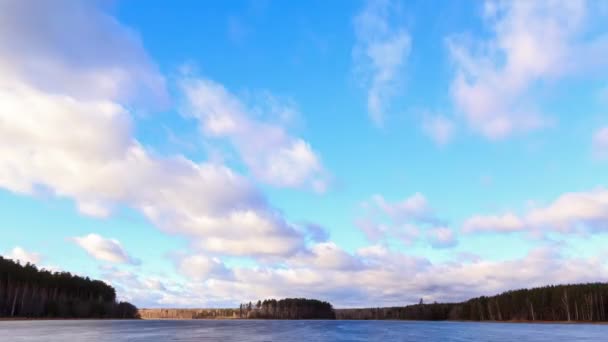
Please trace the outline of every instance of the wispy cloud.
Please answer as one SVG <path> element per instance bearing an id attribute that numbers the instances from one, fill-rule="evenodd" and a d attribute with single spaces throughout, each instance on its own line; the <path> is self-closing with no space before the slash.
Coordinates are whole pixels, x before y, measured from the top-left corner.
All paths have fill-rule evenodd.
<path id="1" fill-rule="evenodd" d="M 600 159 L 604 159 L 608 158 L 608 127 L 602 127 L 595 132 L 592 139 L 593 151 L 595 156 Z"/>
<path id="2" fill-rule="evenodd" d="M 515 232 L 522 231 L 525 227 L 525 223 L 516 215 L 512 213 L 507 213 L 502 215 L 476 215 L 469 218 L 463 223 L 463 232 L 467 233 L 482 232 Z"/>
<path id="3" fill-rule="evenodd" d="M 385 0 L 369 0 L 365 7 L 354 19 L 354 23 L 357 42 L 353 49 L 354 69 L 360 80 L 367 90 L 367 106 L 369 114 L 375 124 L 382 125 L 391 99 L 396 93 L 403 80 L 403 69 L 411 48 L 411 38 L 400 18 L 395 16 L 397 5 L 391 1 Z"/>
<path id="4" fill-rule="evenodd" d="M 327 175 L 323 168 L 320 158 L 307 141 L 290 135 L 283 126 L 275 122 L 267 122 L 256 119 L 254 113 L 259 110 L 271 112 L 279 118 L 292 115 L 295 109 L 291 106 L 280 103 L 273 97 L 268 94 L 264 98 L 264 103 L 254 109 L 246 107 L 242 101 L 220 84 L 207 79 L 187 77 L 181 83 L 181 87 L 186 96 L 187 102 L 184 114 L 198 119 L 202 130 L 208 137 L 227 138 L 236 149 L 241 158 L 251 171 L 254 177 L 263 182 L 281 187 L 308 187 L 322 193 L 327 187 Z"/>
<path id="5" fill-rule="evenodd" d="M 445 226 L 443 221 L 439 218 L 429 204 L 425 196 L 419 192 L 407 198 L 395 202 L 387 201 L 382 195 L 375 195 L 368 201 L 361 203 L 364 211 L 361 217 L 356 219 L 356 225 L 366 236 L 371 243 L 395 241 L 400 241 L 406 245 L 410 245 L 424 238 L 432 247 L 439 248 L 453 247 L 458 243 L 455 234 L 451 228 Z"/>
<path id="6" fill-rule="evenodd" d="M 461 112 L 472 129 L 491 139 L 503 138 L 514 133 L 542 128 L 552 123 L 553 119 L 538 108 L 536 98 L 529 95 L 544 81 L 550 81 L 599 67 L 604 63 L 592 56 L 605 55 L 608 50 L 607 40 L 601 35 L 587 35 L 585 30 L 589 21 L 589 5 L 585 0 L 563 1 L 490 1 L 484 3 L 484 22 L 492 33 L 486 40 L 469 35 L 455 35 L 448 38 L 447 43 L 456 71 L 451 87 L 451 93 L 457 110 Z"/>
<path id="7" fill-rule="evenodd" d="M 430 114 L 424 116 L 423 123 L 423 130 L 436 144 L 441 145 L 445 145 L 450 142 L 453 137 L 455 130 L 455 126 L 452 120 L 442 115 L 434 115 Z"/>
<path id="8" fill-rule="evenodd" d="M 430 229 L 427 233 L 430 245 L 435 248 L 448 248 L 456 246 L 458 242 L 456 238 L 456 235 L 453 230 L 447 227 L 437 227 Z"/>
<path id="9" fill-rule="evenodd" d="M 400 201 L 393 202 L 387 201 L 382 195 L 376 195 L 372 196 L 371 201 L 367 204 L 378 209 L 383 213 L 389 216 L 393 220 L 399 222 L 413 221 L 433 223 L 438 221 L 433 210 L 430 206 L 425 196 L 420 193 L 415 193 L 415 194 Z"/>

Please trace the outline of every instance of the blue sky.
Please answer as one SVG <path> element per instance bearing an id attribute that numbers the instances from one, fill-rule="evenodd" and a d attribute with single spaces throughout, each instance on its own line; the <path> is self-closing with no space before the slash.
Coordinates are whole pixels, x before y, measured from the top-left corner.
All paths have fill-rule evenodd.
<path id="1" fill-rule="evenodd" d="M 8 1 L 0 5 L 0 77 L 0 187 L 1 227 L 0 254 L 48 268 L 102 278 L 117 287 L 120 296 L 140 306 L 232 306 L 239 302 L 270 297 L 303 296 L 329 300 L 337 306 L 392 305 L 428 300 L 449 301 L 516 288 L 556 283 L 606 280 L 605 247 L 608 224 L 608 191 L 605 187 L 608 164 L 608 7 L 599 1 L 510 2 L 494 1 L 381 1 L 283 2 L 277 1 L 185 2 L 145 1 L 87 2 L 62 0 L 52 2 Z"/>

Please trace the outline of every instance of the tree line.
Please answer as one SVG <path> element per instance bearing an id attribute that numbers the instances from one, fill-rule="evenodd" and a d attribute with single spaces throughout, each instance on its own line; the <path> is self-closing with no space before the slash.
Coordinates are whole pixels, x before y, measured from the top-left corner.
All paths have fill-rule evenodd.
<path id="1" fill-rule="evenodd" d="M 337 319 L 391 319 L 414 320 L 454 320 L 489 321 L 608 321 L 608 283 L 590 283 L 586 284 L 546 286 L 537 288 L 508 291 L 495 296 L 474 298 L 460 303 L 440 303 L 424 304 L 421 299 L 419 304 L 400 307 L 353 309 L 346 309 L 336 310 Z"/>
<path id="2" fill-rule="evenodd" d="M 233 308 L 218 308 L 196 309 L 188 308 L 190 309 L 168 308 L 154 308 L 152 309 L 139 309 L 138 312 L 142 319 L 234 319 L 239 318 L 239 309 Z"/>
<path id="3" fill-rule="evenodd" d="M 279 300 L 273 299 L 267 299 L 253 304 L 250 302 L 245 304 L 241 304 L 239 308 L 239 317 L 253 319 L 336 319 L 335 313 L 331 304 L 327 302 L 314 299 L 296 298 L 288 298 Z"/>
<path id="4" fill-rule="evenodd" d="M 457 304 L 445 303 L 421 304 L 398 307 L 359 308 L 355 309 L 337 309 L 336 312 L 337 319 L 348 320 L 416 320 L 435 321 L 452 319 L 457 320 L 464 320 L 466 319 L 449 316 L 453 309 Z"/>
<path id="5" fill-rule="evenodd" d="M 117 302 L 115 289 L 104 282 L 74 275 L 68 272 L 53 272 L 43 269 L 38 269 L 35 265 L 28 263 L 24 265 L 9 259 L 0 256 L 0 317 L 56 318 L 137 318 L 137 307 L 127 302 Z"/>

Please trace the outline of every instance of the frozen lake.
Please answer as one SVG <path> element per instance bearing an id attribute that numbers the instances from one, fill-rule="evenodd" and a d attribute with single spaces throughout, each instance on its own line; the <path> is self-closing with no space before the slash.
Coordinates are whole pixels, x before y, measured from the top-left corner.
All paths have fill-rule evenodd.
<path id="1" fill-rule="evenodd" d="M 0 341 L 56 341 L 65 342 L 88 341 L 265 341 L 420 341 L 428 342 L 442 341 L 501 341 L 533 342 L 548 341 L 606 341 L 608 334 L 608 325 L 566 324 L 522 324 L 389 321 L 279 321 L 233 320 L 153 321 L 144 320 L 124 321 L 97 320 L 76 320 L 72 321 L 12 321 L 0 322 Z"/>

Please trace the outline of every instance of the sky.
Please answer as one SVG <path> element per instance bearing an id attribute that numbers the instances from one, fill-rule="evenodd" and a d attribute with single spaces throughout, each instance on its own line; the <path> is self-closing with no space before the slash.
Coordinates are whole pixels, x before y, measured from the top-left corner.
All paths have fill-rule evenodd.
<path id="1" fill-rule="evenodd" d="M 403 305 L 426 301 L 456 301 L 518 288 L 564 283 L 608 281 L 608 187 L 608 7 L 604 1 L 388 1 L 154 1 L 4 0 L 0 8 L 0 255 L 48 269 L 102 279 L 116 287 L 119 297 L 141 307 L 235 307 L 238 303 L 267 298 L 306 297 L 330 301 L 337 307 Z"/>

